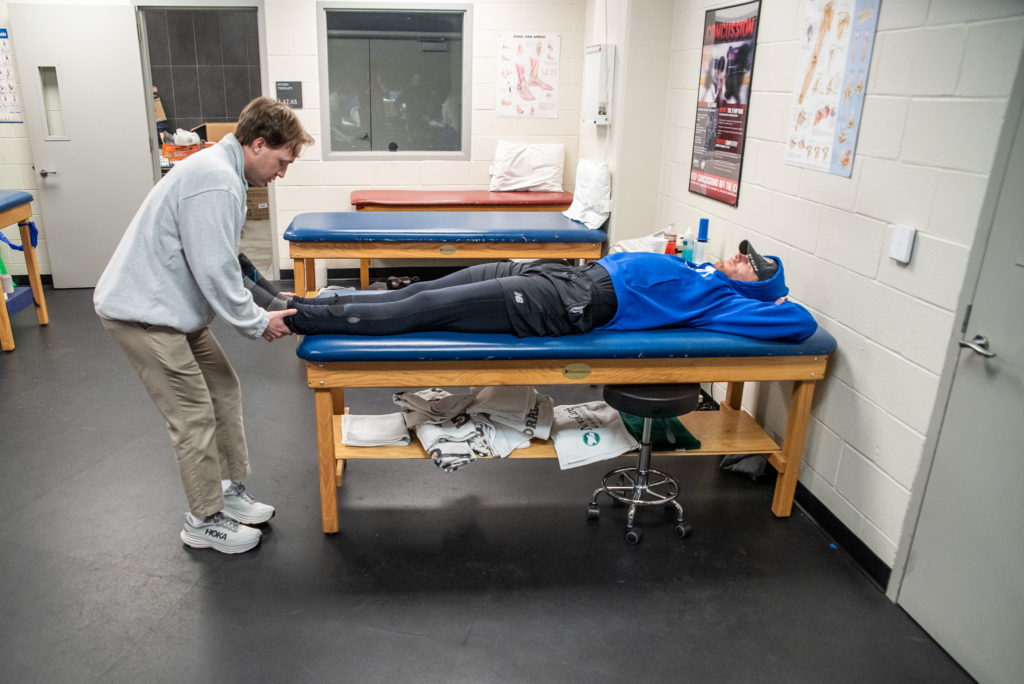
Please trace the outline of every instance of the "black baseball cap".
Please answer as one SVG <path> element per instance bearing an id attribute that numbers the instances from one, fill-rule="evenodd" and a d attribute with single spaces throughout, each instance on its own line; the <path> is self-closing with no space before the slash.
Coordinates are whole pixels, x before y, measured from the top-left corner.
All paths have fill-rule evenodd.
<path id="1" fill-rule="evenodd" d="M 771 259 L 766 258 L 757 253 L 748 240 L 743 240 L 739 246 L 739 252 L 747 256 L 755 273 L 760 281 L 765 281 L 770 279 L 777 273 L 779 268 L 778 263 Z"/>

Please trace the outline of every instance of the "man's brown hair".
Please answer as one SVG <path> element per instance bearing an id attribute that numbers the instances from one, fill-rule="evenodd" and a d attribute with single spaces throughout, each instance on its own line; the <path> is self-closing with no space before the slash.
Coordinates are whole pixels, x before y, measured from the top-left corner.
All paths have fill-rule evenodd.
<path id="1" fill-rule="evenodd" d="M 267 97 L 260 97 L 251 101 L 242 111 L 234 134 L 241 145 L 245 146 L 262 137 L 270 148 L 288 147 L 297 157 L 303 145 L 313 144 L 314 140 L 305 130 L 292 109 L 286 105 Z"/>

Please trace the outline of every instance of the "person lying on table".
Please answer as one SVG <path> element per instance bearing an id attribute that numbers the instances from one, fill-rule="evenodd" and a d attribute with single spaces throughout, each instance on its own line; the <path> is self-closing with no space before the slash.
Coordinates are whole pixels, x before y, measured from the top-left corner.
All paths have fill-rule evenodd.
<path id="1" fill-rule="evenodd" d="M 310 299 L 276 291 L 241 257 L 246 286 L 253 292 L 254 301 L 270 310 L 297 310 L 284 321 L 294 333 L 387 336 L 426 331 L 445 331 L 469 333 L 508 333 L 519 337 L 575 335 L 595 330 L 644 330 L 660 328 L 694 328 L 763 339 L 801 341 L 816 331 L 817 323 L 806 309 L 788 301 L 782 262 L 776 257 L 763 257 L 744 239 L 737 254 L 729 260 L 697 265 L 671 255 L 647 253 L 618 253 L 579 267 L 551 261 L 525 263 L 501 262 L 473 266 L 434 281 L 416 283 L 401 290 L 383 293 L 365 292 Z"/>

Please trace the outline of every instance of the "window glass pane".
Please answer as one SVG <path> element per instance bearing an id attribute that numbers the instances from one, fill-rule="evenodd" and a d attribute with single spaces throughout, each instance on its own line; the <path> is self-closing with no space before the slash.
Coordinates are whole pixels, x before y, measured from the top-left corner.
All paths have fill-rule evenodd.
<path id="1" fill-rule="evenodd" d="M 353 38 L 328 38 L 328 68 L 331 141 L 331 149 L 335 151 L 367 151 L 371 149 L 369 69 L 369 40 Z"/>
<path id="2" fill-rule="evenodd" d="M 462 72 L 463 68 L 462 13 L 441 12 L 329 11 L 327 16 L 331 151 L 460 151 L 462 131 Z"/>
<path id="3" fill-rule="evenodd" d="M 47 125 L 48 136 L 59 137 L 66 136 L 65 126 L 57 76 L 56 67 L 52 66 L 40 66 L 38 69 L 41 82 L 46 125 Z"/>
<path id="4" fill-rule="evenodd" d="M 370 81 L 377 86 L 380 97 L 374 98 L 372 106 L 372 150 L 388 151 L 393 143 L 399 151 L 457 151 L 461 149 L 461 94 L 462 54 L 461 41 L 445 41 L 446 52 L 436 51 L 437 43 L 430 44 L 431 51 L 424 50 L 424 43 L 418 40 L 375 39 L 370 41 Z"/>

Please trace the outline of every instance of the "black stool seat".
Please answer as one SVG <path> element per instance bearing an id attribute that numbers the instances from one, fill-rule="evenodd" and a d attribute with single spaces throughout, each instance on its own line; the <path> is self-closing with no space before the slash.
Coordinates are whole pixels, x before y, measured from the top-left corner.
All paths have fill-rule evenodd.
<path id="1" fill-rule="evenodd" d="M 604 385 L 603 390 L 603 399 L 610 406 L 619 411 L 639 417 L 648 418 L 667 418 L 679 416 L 694 411 L 699 404 L 700 384 L 633 384 L 631 385 Z"/>

